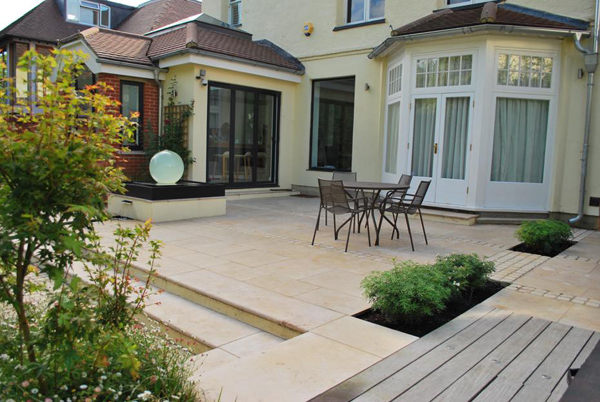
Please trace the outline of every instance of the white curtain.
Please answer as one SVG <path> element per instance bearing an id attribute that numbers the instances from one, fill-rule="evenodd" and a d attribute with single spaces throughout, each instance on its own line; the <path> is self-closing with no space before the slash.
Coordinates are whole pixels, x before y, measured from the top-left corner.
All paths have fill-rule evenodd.
<path id="1" fill-rule="evenodd" d="M 469 123 L 470 97 L 446 98 L 446 107 L 444 133 L 442 168 L 442 178 L 450 179 L 465 180 L 466 158 Z"/>
<path id="2" fill-rule="evenodd" d="M 388 105 L 387 137 L 386 148 L 385 171 L 388 173 L 397 174 L 398 145 L 400 115 L 400 102 Z"/>
<path id="3" fill-rule="evenodd" d="M 412 158 L 412 175 L 422 177 L 432 177 L 433 159 L 437 101 L 436 97 L 429 99 L 417 99 L 415 102 L 415 111 Z"/>
<path id="4" fill-rule="evenodd" d="M 491 181 L 534 183 L 543 183 L 544 168 L 548 123 L 549 101 L 545 100 L 497 98 Z"/>

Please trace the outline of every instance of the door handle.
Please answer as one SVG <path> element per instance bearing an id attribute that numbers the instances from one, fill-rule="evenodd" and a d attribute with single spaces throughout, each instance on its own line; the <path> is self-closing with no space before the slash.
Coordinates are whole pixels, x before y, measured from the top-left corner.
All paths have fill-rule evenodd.
<path id="1" fill-rule="evenodd" d="M 436 142 L 434 145 L 434 154 L 437 154 L 438 152 L 438 145 Z"/>

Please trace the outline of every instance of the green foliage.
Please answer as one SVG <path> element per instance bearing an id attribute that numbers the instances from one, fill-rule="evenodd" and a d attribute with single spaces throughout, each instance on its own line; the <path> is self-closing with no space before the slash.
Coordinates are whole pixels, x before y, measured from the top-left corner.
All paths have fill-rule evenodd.
<path id="1" fill-rule="evenodd" d="M 448 285 L 448 280 L 440 270 L 431 265 L 417 264 L 409 261 L 398 264 L 390 271 L 374 272 L 363 280 L 361 284 L 365 296 L 372 304 L 372 308 L 390 319 L 401 319 L 413 322 L 418 322 L 445 309 L 446 304 L 452 295 L 452 291 Z"/>
<path id="2" fill-rule="evenodd" d="M 572 229 L 568 224 L 555 220 L 539 220 L 535 221 L 523 222 L 515 234 L 518 239 L 525 244 L 525 246 L 531 250 L 540 254 L 551 254 L 562 247 L 571 240 L 573 233 Z"/>
<path id="3" fill-rule="evenodd" d="M 446 309 L 448 302 L 452 299 L 470 298 L 473 291 L 485 287 L 489 276 L 495 269 L 493 263 L 481 260 L 477 255 L 453 254 L 445 257 L 437 257 L 435 264 L 419 264 L 409 261 L 398 263 L 391 271 L 374 272 L 365 278 L 361 284 L 365 296 L 372 304 L 372 308 L 382 314 L 390 321 L 401 320 L 414 323 L 421 321 L 428 316 L 432 316 Z"/>
<path id="4" fill-rule="evenodd" d="M 444 257 L 438 256 L 434 265 L 436 269 L 440 269 L 448 279 L 449 282 L 458 297 L 467 294 L 471 295 L 473 291 L 485 287 L 490 275 L 495 269 L 493 262 L 483 260 L 475 254 L 452 254 Z"/>
<path id="5" fill-rule="evenodd" d="M 55 395 L 67 400 L 76 396 L 102 400 L 114 399 L 114 393 L 122 392 L 118 400 L 170 400 L 179 392 L 182 400 L 195 400 L 193 385 L 187 382 L 186 355 L 151 333 L 137 331 L 134 318 L 142 312 L 148 298 L 155 259 L 160 255 L 159 243 L 149 241 L 150 223 L 130 229 L 118 229 L 115 233 L 116 245 L 108 250 L 102 248 L 94 225 L 109 218 L 103 204 L 109 192 L 123 190 L 122 182 L 125 177 L 115 165 L 116 148 L 132 136 L 134 124 L 114 112 L 120 104 L 104 94 L 112 89 L 102 82 L 79 91 L 75 91 L 75 82 L 83 67 L 83 55 L 57 50 L 49 57 L 30 51 L 18 62 L 18 68 L 27 71 L 35 83 L 36 93 L 19 93 L 11 81 L 0 79 L 0 214 L 0 394 L 0 400 L 46 401 Z M 150 252 L 149 264 L 151 269 L 146 281 L 138 283 L 129 274 L 131 265 L 138 257 L 143 246 Z M 83 267 L 87 284 L 72 273 L 75 266 Z M 147 390 L 158 396 L 142 395 Z"/>
<path id="6" fill-rule="evenodd" d="M 191 156 L 191 151 L 185 146 L 184 137 L 184 128 L 191 116 L 193 116 L 193 103 L 185 106 L 184 112 L 179 115 L 172 112 L 173 107 L 179 105 L 176 101 L 177 95 L 177 80 L 173 77 L 167 91 L 168 99 L 163 118 L 164 122 L 162 136 L 155 132 L 149 123 L 147 125 L 148 129 L 147 135 L 149 139 L 149 143 L 145 148 L 146 152 L 146 156 L 150 159 L 157 153 L 164 150 L 169 150 L 175 152 L 182 158 L 185 168 L 196 160 Z"/>

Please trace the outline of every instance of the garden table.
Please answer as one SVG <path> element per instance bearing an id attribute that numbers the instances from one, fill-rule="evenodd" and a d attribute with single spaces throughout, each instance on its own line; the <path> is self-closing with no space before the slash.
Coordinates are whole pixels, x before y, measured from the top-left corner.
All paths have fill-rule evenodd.
<path id="1" fill-rule="evenodd" d="M 374 182 L 352 181 L 343 181 L 344 188 L 354 190 L 372 192 L 373 196 L 370 200 L 370 204 L 371 214 L 376 233 L 376 237 L 375 246 L 379 245 L 379 241 L 380 227 L 378 228 L 376 219 L 374 215 L 376 209 L 376 205 L 382 191 L 408 190 L 410 187 L 409 185 L 393 183 Z"/>

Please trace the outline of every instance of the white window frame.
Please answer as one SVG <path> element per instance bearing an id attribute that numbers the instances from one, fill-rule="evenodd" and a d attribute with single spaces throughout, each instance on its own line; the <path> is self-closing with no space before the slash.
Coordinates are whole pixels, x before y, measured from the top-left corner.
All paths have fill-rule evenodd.
<path id="1" fill-rule="evenodd" d="M 491 120 L 490 130 L 488 134 L 490 139 L 485 172 L 485 200 L 486 208 L 518 209 L 523 210 L 539 211 L 539 205 L 545 205 L 543 212 L 550 209 L 550 188 L 554 178 L 554 161 L 557 113 L 558 115 L 558 98 L 559 92 L 558 83 L 560 75 L 560 55 L 555 51 L 536 51 L 529 49 L 525 49 L 502 47 L 496 47 L 494 51 L 493 86 L 491 108 L 488 115 Z M 493 155 L 493 148 L 496 106 L 498 98 L 527 99 L 549 101 L 548 127 L 546 138 L 546 146 L 544 162 L 544 175 L 542 183 L 530 183 L 491 181 L 491 174 Z M 531 56 L 549 57 L 553 58 L 553 66 L 551 88 L 539 88 L 498 85 L 497 80 L 499 55 L 504 53 Z M 515 194 L 519 194 L 516 201 Z"/>
<path id="2" fill-rule="evenodd" d="M 486 2 L 490 0 L 467 0 L 460 3 L 454 4 L 449 4 L 449 0 L 445 0 L 446 7 L 452 8 L 456 7 L 460 7 L 470 5 L 481 3 L 485 3 Z"/>
<path id="3" fill-rule="evenodd" d="M 242 0 L 228 0 L 228 21 L 231 26 L 238 27 L 242 25 Z M 237 5 L 238 9 L 238 23 L 234 24 L 232 19 L 233 15 L 232 10 L 232 5 Z"/>
<path id="4" fill-rule="evenodd" d="M 363 24 L 368 22 L 377 21 L 381 21 L 385 19 L 385 15 L 381 17 L 369 18 L 370 11 L 371 5 L 371 0 L 364 0 L 364 19 L 359 21 L 350 22 L 349 20 L 350 8 L 350 4 L 349 4 L 351 0 L 345 0 L 345 16 L 344 14 L 345 25 L 350 25 Z M 389 1 L 391 0 L 387 0 L 385 2 Z"/>
<path id="5" fill-rule="evenodd" d="M 416 54 L 412 56 L 412 69 L 410 78 L 411 88 L 412 92 L 418 94 L 437 94 L 454 93 L 475 92 L 475 83 L 480 72 L 478 69 L 478 49 L 472 48 L 456 50 L 450 52 L 440 52 L 421 54 Z M 471 85 L 440 86 L 417 88 L 417 66 L 419 59 L 438 58 L 458 56 L 464 56 L 467 55 L 472 55 L 471 78 Z"/>
<path id="6" fill-rule="evenodd" d="M 555 95 L 558 84 L 559 70 L 560 65 L 558 59 L 558 53 L 554 52 L 535 51 L 523 49 L 500 48 L 496 48 L 494 54 L 494 66 L 493 70 L 494 78 L 494 91 L 505 93 L 518 93 L 527 94 L 550 95 Z M 517 55 L 522 56 L 532 56 L 544 58 L 553 58 L 552 77 L 550 88 L 536 87 L 527 87 L 503 85 L 498 84 L 499 58 L 501 54 Z"/>
<path id="7" fill-rule="evenodd" d="M 398 161 L 404 159 L 401 151 L 403 150 L 403 142 L 402 133 L 403 127 L 402 123 L 404 115 L 404 109 L 405 107 L 403 97 L 406 72 L 406 66 L 403 58 L 392 62 L 388 65 L 386 76 L 386 94 L 387 92 L 385 107 L 384 132 L 382 168 L 382 177 L 385 182 L 397 182 L 401 174 Z M 391 173 L 386 171 L 388 143 L 388 130 L 389 106 L 398 103 L 399 103 L 399 124 L 397 136 L 398 138 L 398 148 L 396 173 Z M 390 93 L 389 88 L 391 71 L 400 66 L 401 75 L 400 80 L 400 90 L 394 93 Z"/>
<path id="8" fill-rule="evenodd" d="M 103 4 L 96 3 L 92 1 L 85 0 L 81 0 L 79 3 L 77 22 L 80 24 L 90 26 L 98 26 L 104 28 L 110 28 L 111 14 L 111 8 Z M 91 10 L 96 10 L 98 13 L 98 25 L 88 23 L 81 21 L 81 9 L 83 8 Z M 108 25 L 103 25 L 101 21 L 102 21 L 102 13 L 103 9 L 107 9 L 109 14 L 109 20 Z"/>

